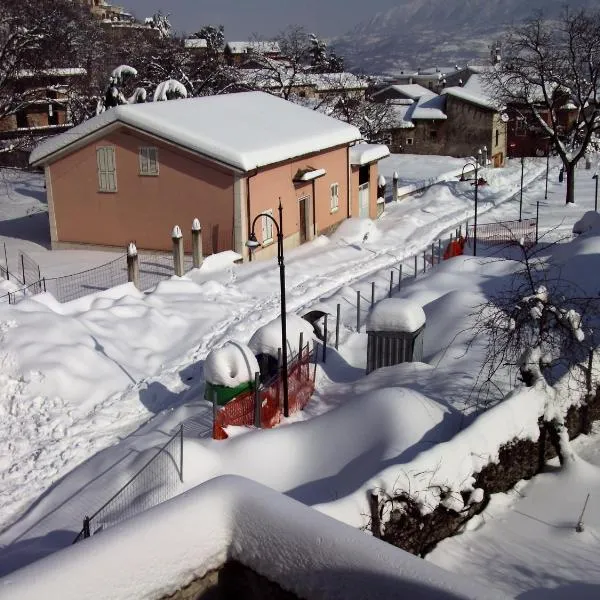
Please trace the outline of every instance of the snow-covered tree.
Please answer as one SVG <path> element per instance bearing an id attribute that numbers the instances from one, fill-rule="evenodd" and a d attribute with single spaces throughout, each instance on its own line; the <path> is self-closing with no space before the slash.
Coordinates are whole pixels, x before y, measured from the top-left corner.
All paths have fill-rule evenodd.
<path id="1" fill-rule="evenodd" d="M 154 101 L 163 101 L 175 99 L 186 98 L 187 96 L 187 91 L 184 85 L 180 82 L 173 79 L 169 79 L 159 84 L 156 88 L 153 98 Z"/>
<path id="2" fill-rule="evenodd" d="M 224 27 L 221 25 L 216 26 L 212 25 L 206 25 L 193 34 L 193 37 L 206 40 L 206 45 L 207 53 L 212 55 L 220 53 L 223 49 L 225 42 Z"/>
<path id="3" fill-rule="evenodd" d="M 159 11 L 151 17 L 147 18 L 145 22 L 158 31 L 160 38 L 169 38 L 172 34 L 172 28 L 171 24 L 169 20 L 169 14 L 165 15 Z"/>
<path id="4" fill-rule="evenodd" d="M 522 25 L 513 27 L 502 45 L 503 51 L 501 60 L 489 71 L 487 78 L 489 84 L 502 104 L 510 104 L 522 110 L 525 123 L 543 132 L 562 161 L 567 176 L 566 203 L 575 202 L 574 188 L 575 168 L 578 162 L 585 154 L 591 142 L 600 131 L 600 12 L 571 12 L 567 7 L 559 21 L 551 21 L 538 17 L 529 20 Z M 570 122 L 565 119 L 565 107 L 577 111 L 577 117 Z"/>
<path id="5" fill-rule="evenodd" d="M 128 65 L 121 65 L 112 70 L 108 85 L 104 94 L 104 97 L 98 100 L 96 113 L 99 114 L 118 105 L 140 103 L 146 102 L 147 96 L 146 90 L 141 87 L 135 87 L 130 95 L 126 96 L 125 87 L 139 75 L 136 69 Z"/>

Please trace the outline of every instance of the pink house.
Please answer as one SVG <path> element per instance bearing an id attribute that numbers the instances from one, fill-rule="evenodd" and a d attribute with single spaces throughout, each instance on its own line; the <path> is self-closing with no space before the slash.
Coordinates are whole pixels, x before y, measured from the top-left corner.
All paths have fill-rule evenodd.
<path id="1" fill-rule="evenodd" d="M 275 213 L 280 200 L 283 207 L 284 246 L 292 247 L 332 230 L 348 216 L 376 218 L 377 161 L 389 153 L 386 146 L 357 143 L 361 136 L 356 127 L 259 91 L 236 94 L 119 106 L 39 145 L 31 154 L 30 164 L 45 168 L 52 247 L 123 247 L 133 239 L 141 250 L 170 250 L 170 232 L 176 223 L 187 231 L 195 217 L 201 220 L 204 254 L 232 249 L 247 257 L 245 244 L 253 217 L 263 213 Z M 268 257 L 276 251 L 270 219 L 264 218 L 256 232 L 264 248 L 258 253 Z M 186 252 L 191 250 L 187 235 Z"/>

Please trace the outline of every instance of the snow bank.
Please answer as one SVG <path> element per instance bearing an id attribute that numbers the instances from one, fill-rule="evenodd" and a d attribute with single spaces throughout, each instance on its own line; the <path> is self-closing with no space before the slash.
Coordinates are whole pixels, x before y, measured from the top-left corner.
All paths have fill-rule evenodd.
<path id="1" fill-rule="evenodd" d="M 222 270 L 230 267 L 234 264 L 242 261 L 243 259 L 242 255 L 232 250 L 224 251 L 204 257 L 200 268 L 202 273 L 212 272 Z"/>
<path id="2" fill-rule="evenodd" d="M 587 211 L 573 226 L 573 234 L 596 233 L 600 232 L 600 215 L 595 211 Z"/>
<path id="3" fill-rule="evenodd" d="M 413 301 L 401 298 L 389 298 L 384 299 L 377 303 L 367 317 L 366 326 L 367 331 L 390 331 L 415 332 L 425 324 L 426 318 L 424 310 L 420 305 Z"/>
<path id="4" fill-rule="evenodd" d="M 366 218 L 351 218 L 342 222 L 333 234 L 329 237 L 332 242 L 344 242 L 348 244 L 357 242 L 362 243 L 369 242 L 373 242 L 379 238 L 379 234 L 375 222 Z"/>
<path id="5" fill-rule="evenodd" d="M 282 346 L 281 323 L 281 318 L 277 317 L 257 330 L 252 336 L 248 344 L 249 348 L 256 354 L 266 354 L 276 358 L 278 357 L 278 351 Z M 296 314 L 288 313 L 286 319 L 287 347 L 289 357 L 299 352 L 299 342 L 300 334 L 303 334 L 303 343 L 305 345 L 314 339 L 314 331 L 311 324 Z"/>
<path id="6" fill-rule="evenodd" d="M 347 600 L 362 600 L 403 596 L 428 600 L 494 598 L 503 597 L 488 588 L 481 587 L 405 552 L 327 517 L 269 489 L 245 479 L 230 476 L 215 479 L 118 526 L 39 561 L 1 580 L 0 597 L 27 600 L 43 598 L 67 600 L 131 600 L 151 600 L 172 594 L 192 581 L 223 565 L 228 558 L 238 561 L 301 597 L 315 599 L 343 598 Z"/>
<path id="7" fill-rule="evenodd" d="M 214 385 L 221 385 L 234 388 L 246 382 L 254 381 L 255 373 L 261 371 L 256 358 L 248 346 L 239 342 L 229 341 L 222 347 L 211 351 L 206 358 L 204 364 L 204 376 L 206 381 Z"/>

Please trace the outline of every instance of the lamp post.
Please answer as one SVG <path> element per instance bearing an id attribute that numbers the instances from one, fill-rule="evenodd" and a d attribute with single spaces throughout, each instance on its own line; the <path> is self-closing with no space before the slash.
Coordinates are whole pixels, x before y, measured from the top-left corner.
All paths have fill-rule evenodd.
<path id="1" fill-rule="evenodd" d="M 463 166 L 460 181 L 465 181 L 464 173 L 464 169 L 469 166 L 474 167 L 475 174 L 474 189 L 474 195 L 475 211 L 474 215 L 473 238 L 473 253 L 475 257 L 477 254 L 477 231 L 478 209 L 478 205 L 479 169 L 479 160 L 472 161 L 474 162 L 469 161 Z M 482 157 L 481 156 L 481 148 L 478 152 L 478 158 Z"/>
<path id="2" fill-rule="evenodd" d="M 522 210 L 523 194 L 523 190 L 524 168 L 524 156 L 522 153 L 521 158 L 521 169 L 520 190 L 520 194 L 519 215 L 519 221 L 522 221 Z"/>
<path id="3" fill-rule="evenodd" d="M 598 210 L 598 185 L 599 175 L 597 171 L 593 176 L 592 178 L 595 179 L 595 212 L 599 211 Z"/>
<path id="4" fill-rule="evenodd" d="M 285 268 L 283 250 L 282 215 L 282 207 L 280 198 L 278 209 L 279 222 L 276 221 L 272 215 L 265 213 L 257 215 L 252 222 L 250 236 L 245 245 L 252 251 L 261 245 L 257 240 L 254 229 L 256 223 L 259 218 L 268 218 L 274 223 L 277 233 L 277 259 L 279 267 L 281 302 L 281 325 L 282 347 L 282 367 L 284 416 L 289 417 L 288 384 L 288 363 L 287 346 L 286 313 L 285 278 Z"/>
<path id="5" fill-rule="evenodd" d="M 484 158 L 483 166 L 487 167 L 488 161 L 488 150 L 486 145 L 484 145 L 482 149 L 483 150 Z"/>

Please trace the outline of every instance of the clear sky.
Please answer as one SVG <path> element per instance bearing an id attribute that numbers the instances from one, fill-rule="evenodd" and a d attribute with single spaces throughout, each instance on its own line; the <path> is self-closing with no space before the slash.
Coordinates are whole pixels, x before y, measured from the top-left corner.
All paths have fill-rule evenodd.
<path id="1" fill-rule="evenodd" d="M 190 0 L 116 0 L 112 3 L 124 7 L 132 12 L 139 18 L 143 18 L 160 9 L 164 13 L 171 13 L 171 23 L 176 31 L 194 32 L 206 24 L 224 24 L 226 37 L 231 40 L 238 39 L 248 39 L 253 33 L 264 37 L 274 36 L 289 25 L 300 25 L 322 37 L 328 37 L 346 32 L 359 22 L 370 17 L 376 12 L 390 8 L 399 2 L 392 0 L 372 0 L 368 2 L 360 0 Z"/>

